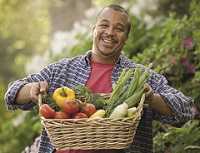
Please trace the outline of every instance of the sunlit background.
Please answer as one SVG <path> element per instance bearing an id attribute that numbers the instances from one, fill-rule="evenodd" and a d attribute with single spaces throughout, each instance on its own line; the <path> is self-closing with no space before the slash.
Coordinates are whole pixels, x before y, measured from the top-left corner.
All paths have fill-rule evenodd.
<path id="1" fill-rule="evenodd" d="M 108 1 L 100 0 L 11 0 L 0 0 L 0 102 L 0 111 L 1 115 L 0 120 L 0 153 L 18 153 L 23 152 L 24 148 L 32 144 L 34 140 L 40 134 L 41 126 L 37 112 L 33 110 L 25 112 L 18 110 L 13 112 L 7 111 L 3 98 L 9 82 L 25 77 L 28 74 L 37 72 L 46 65 L 66 57 L 71 57 L 82 54 L 91 48 L 91 30 L 96 18 L 97 14 L 101 8 L 108 4 L 115 3 L 120 4 L 128 10 L 132 19 L 132 28 L 129 39 L 123 51 L 130 59 L 145 65 L 152 63 L 154 70 L 163 74 L 168 78 L 171 85 L 181 90 L 187 95 L 192 97 L 195 101 L 194 113 L 198 113 L 200 98 L 200 32 L 200 4 L 199 0 L 112 0 Z M 154 153 L 200 153 L 200 124 L 198 119 L 187 122 L 178 129 L 157 123 L 154 124 Z"/>

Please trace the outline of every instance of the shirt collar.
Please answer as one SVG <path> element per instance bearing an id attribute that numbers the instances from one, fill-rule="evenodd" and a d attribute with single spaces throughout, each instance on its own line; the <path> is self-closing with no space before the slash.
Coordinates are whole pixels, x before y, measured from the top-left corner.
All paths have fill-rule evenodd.
<path id="1" fill-rule="evenodd" d="M 82 60 L 84 63 L 84 64 L 88 66 L 89 64 L 90 66 L 90 60 L 91 62 L 90 58 L 91 60 L 91 55 L 92 53 L 90 49 L 89 51 L 87 51 L 85 55 L 84 55 Z M 118 66 L 122 64 L 123 60 L 121 59 L 123 59 L 123 55 L 121 54 L 118 59 L 117 64 L 116 62 L 116 67 L 118 64 Z"/>

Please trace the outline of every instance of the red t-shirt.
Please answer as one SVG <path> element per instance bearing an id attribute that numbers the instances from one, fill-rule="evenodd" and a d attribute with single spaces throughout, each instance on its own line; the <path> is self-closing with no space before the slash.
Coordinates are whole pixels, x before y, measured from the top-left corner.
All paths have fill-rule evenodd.
<path id="1" fill-rule="evenodd" d="M 91 65 L 91 72 L 88 80 L 86 84 L 86 85 L 92 92 L 97 93 L 108 93 L 112 92 L 112 80 L 111 75 L 112 77 L 112 72 L 114 65 L 112 64 L 105 64 L 94 62 L 92 60 Z"/>
<path id="2" fill-rule="evenodd" d="M 89 78 L 86 83 L 86 85 L 92 92 L 97 93 L 108 93 L 112 92 L 112 72 L 114 65 L 112 64 L 105 64 L 99 63 L 92 61 L 91 62 L 91 72 Z M 97 150 L 99 151 L 91 150 L 84 150 L 86 151 L 80 150 L 66 150 L 64 151 L 56 151 L 56 153 L 106 153 L 106 150 Z M 112 150 L 109 150 L 109 152 L 112 152 Z"/>

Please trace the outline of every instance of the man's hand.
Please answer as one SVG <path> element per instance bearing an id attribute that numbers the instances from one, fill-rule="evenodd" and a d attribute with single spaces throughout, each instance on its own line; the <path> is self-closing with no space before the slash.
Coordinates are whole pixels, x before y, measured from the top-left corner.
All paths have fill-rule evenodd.
<path id="1" fill-rule="evenodd" d="M 20 91 L 18 93 L 16 99 L 16 103 L 22 104 L 26 103 L 31 102 L 31 101 L 36 102 L 38 101 L 38 97 L 39 93 L 43 93 L 47 91 L 48 87 L 48 85 L 47 81 L 39 81 L 41 82 L 37 82 L 29 83 L 22 87 Z"/>
<path id="2" fill-rule="evenodd" d="M 145 102 L 150 103 L 151 103 L 151 102 L 153 99 L 154 94 L 152 89 L 150 85 L 146 83 L 144 86 L 145 98 Z"/>
<path id="3" fill-rule="evenodd" d="M 170 107 L 169 106 L 159 94 L 153 92 L 153 91 L 150 85 L 146 84 L 145 85 L 145 90 L 144 88 L 145 94 L 145 102 L 154 110 L 164 115 L 171 115 L 173 114 Z"/>

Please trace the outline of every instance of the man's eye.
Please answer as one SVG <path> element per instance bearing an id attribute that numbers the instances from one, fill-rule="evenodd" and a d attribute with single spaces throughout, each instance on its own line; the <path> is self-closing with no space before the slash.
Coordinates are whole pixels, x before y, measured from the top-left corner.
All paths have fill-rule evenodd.
<path id="1" fill-rule="evenodd" d="M 99 26 L 104 28 L 109 26 L 105 24 L 103 24 L 99 25 Z"/>
<path id="2" fill-rule="evenodd" d="M 124 30 L 124 28 L 119 28 L 119 27 L 115 29 L 118 31 L 123 32 Z"/>

